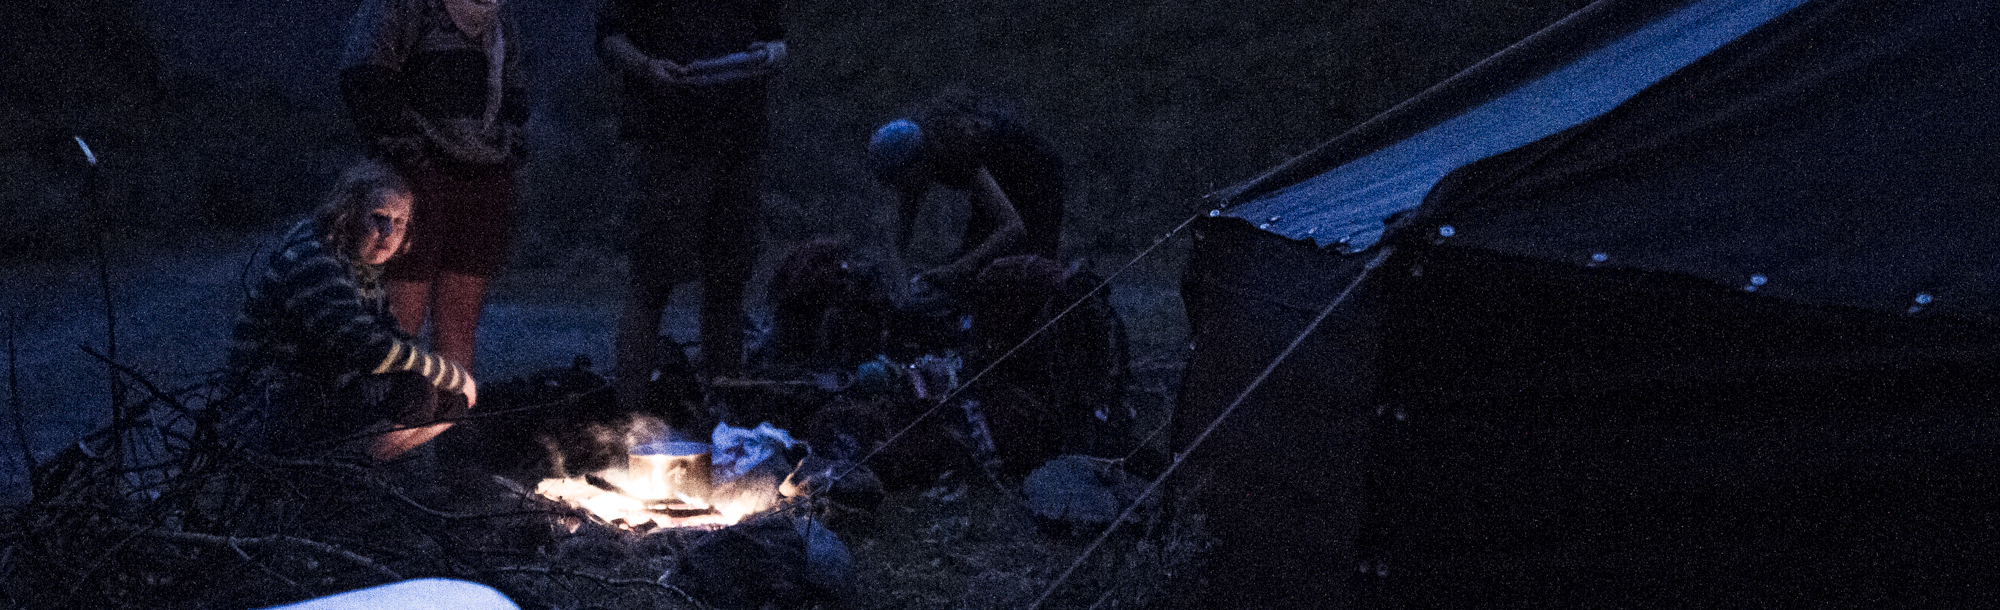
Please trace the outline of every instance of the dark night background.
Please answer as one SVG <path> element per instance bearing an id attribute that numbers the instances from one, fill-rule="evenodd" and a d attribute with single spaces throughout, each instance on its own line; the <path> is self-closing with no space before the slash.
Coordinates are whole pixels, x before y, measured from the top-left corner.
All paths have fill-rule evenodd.
<path id="1" fill-rule="evenodd" d="M 1073 191 L 1064 249 L 1110 273 L 1200 208 L 1200 195 L 1243 180 L 1348 128 L 1588 3 L 1582 0 L 1412 0 L 1400 1 L 1045 0 L 1031 3 L 908 0 L 896 2 L 794 2 L 789 8 L 789 65 L 775 87 L 776 126 L 766 173 L 764 240 L 767 259 L 793 241 L 820 234 L 843 235 L 890 269 L 891 206 L 863 169 L 861 149 L 871 128 L 939 90 L 957 86 L 1011 97 L 1069 157 Z M 105 344 L 105 319 L 93 245 L 105 234 L 121 360 L 176 387 L 217 365 L 239 296 L 237 273 L 254 248 L 312 205 L 358 149 L 335 91 L 335 65 L 355 0 L 273 3 L 236 0 L 9 0 L 0 29 L 0 287 L 0 305 L 9 317 L 27 437 L 38 453 L 49 454 L 107 416 L 103 370 L 76 346 Z M 481 377 L 494 379 L 568 362 L 568 353 L 592 353 L 608 366 L 609 326 L 623 272 L 615 242 L 625 184 L 614 133 L 618 87 L 589 50 L 597 0 L 510 0 L 508 8 L 526 32 L 533 107 L 530 162 L 522 175 L 521 224 L 512 265 L 497 282 L 481 332 Z M 1187 244 L 1177 239 L 1114 284 L 1114 299 L 1134 332 L 1135 359 L 1172 370 L 1184 335 L 1176 284 Z M 12 410 L 0 446 L 10 491 L 22 477 Z M 84 137 L 103 162 L 92 175 L 74 138 Z M 953 235 L 949 213 L 926 217 L 937 235 Z M 942 254 L 952 243 L 920 239 L 918 256 Z"/>

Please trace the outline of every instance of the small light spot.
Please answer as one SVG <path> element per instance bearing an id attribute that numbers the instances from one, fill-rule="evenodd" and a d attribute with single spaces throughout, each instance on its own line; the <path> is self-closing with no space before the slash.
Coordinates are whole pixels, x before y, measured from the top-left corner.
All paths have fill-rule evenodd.
<path id="1" fill-rule="evenodd" d="M 80 136 L 72 136 L 79 146 L 86 158 L 88 164 L 94 166 L 98 164 L 98 160 L 89 146 Z"/>
<path id="2" fill-rule="evenodd" d="M 1275 215 L 1268 218 L 1266 222 L 1270 222 L 1274 223 L 1280 221 L 1280 216 Z"/>
<path id="3" fill-rule="evenodd" d="M 1262 223 L 1259 225 L 1259 229 L 1266 229 L 1266 230 L 1270 228 L 1270 223 Z"/>
<path id="4" fill-rule="evenodd" d="M 1221 209 L 1211 209 L 1208 214 L 1209 217 L 1219 217 Z"/>
<path id="5" fill-rule="evenodd" d="M 1591 261 L 1601 263 L 1608 260 L 1608 254 L 1599 252 L 1601 253 L 1595 253 L 1591 255 Z"/>
<path id="6" fill-rule="evenodd" d="M 1762 286 L 1768 283 L 1768 278 L 1761 275 L 1752 275 L 1749 280 L 1751 285 L 1756 286 Z"/>
<path id="7" fill-rule="evenodd" d="M 1933 300 L 1932 294 L 1924 293 L 1920 293 L 1914 297 L 1914 301 L 1919 305 L 1925 305 L 1930 304 Z"/>
<path id="8" fill-rule="evenodd" d="M 1455 228 L 1450 225 L 1443 225 L 1438 228 L 1438 234 L 1442 237 L 1451 237 L 1455 235 Z"/>

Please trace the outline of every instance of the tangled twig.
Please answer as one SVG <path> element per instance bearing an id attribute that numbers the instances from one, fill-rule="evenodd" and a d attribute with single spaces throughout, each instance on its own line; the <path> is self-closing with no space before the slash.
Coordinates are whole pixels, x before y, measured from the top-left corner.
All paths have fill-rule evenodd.
<path id="1" fill-rule="evenodd" d="M 240 554 L 242 545 L 251 547 L 288 545 L 306 548 L 328 555 L 338 557 L 371 570 L 392 580 L 403 580 L 402 576 L 395 571 L 369 558 L 334 545 L 298 537 L 283 535 L 273 535 L 249 538 L 220 536 L 190 532 L 146 528 L 136 531 L 138 535 L 161 540 L 194 543 L 231 549 Z"/>
<path id="2" fill-rule="evenodd" d="M 489 573 L 530 573 L 553 577 L 558 576 L 580 578 L 608 586 L 634 586 L 655 588 L 675 593 L 687 601 L 701 607 L 707 607 L 685 591 L 670 584 L 655 580 L 632 578 L 616 578 L 561 568 L 554 568 L 538 566 L 501 566 L 482 570 Z"/>

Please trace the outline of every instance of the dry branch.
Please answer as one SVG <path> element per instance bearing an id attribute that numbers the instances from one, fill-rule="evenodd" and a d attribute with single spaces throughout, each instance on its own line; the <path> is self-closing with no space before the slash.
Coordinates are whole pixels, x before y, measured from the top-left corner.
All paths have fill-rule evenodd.
<path id="1" fill-rule="evenodd" d="M 537 566 L 503 566 L 482 570 L 488 573 L 530 573 L 553 577 L 560 576 L 580 578 L 608 586 L 633 586 L 650 587 L 672 592 L 699 607 L 707 607 L 678 587 L 655 580 L 631 578 L 616 578 L 582 572 L 561 568 L 553 568 Z"/>
<path id="2" fill-rule="evenodd" d="M 8 367 L 9 401 L 15 421 L 15 433 L 23 455 L 24 465 L 29 473 L 35 472 L 38 468 L 26 428 L 25 417 L 19 385 L 18 370 L 18 352 L 17 339 L 18 329 L 15 313 L 10 310 L 8 324 Z"/>
<path id="3" fill-rule="evenodd" d="M 141 385 L 149 394 L 173 407 L 178 411 L 185 411 L 186 407 L 177 399 L 170 394 L 160 389 L 145 376 L 127 366 L 117 362 L 110 356 L 100 353 L 87 345 L 78 345 L 80 349 L 109 367 L 116 373 L 121 374 Z"/>
<path id="4" fill-rule="evenodd" d="M 301 547 L 337 557 L 370 569 L 392 580 L 404 580 L 401 575 L 369 558 L 331 544 L 285 535 L 273 535 L 250 538 L 232 537 L 148 528 L 138 530 L 137 534 L 156 539 L 171 541 L 196 543 L 214 547 L 229 548 L 242 555 L 241 546 L 255 547 L 287 545 Z"/>

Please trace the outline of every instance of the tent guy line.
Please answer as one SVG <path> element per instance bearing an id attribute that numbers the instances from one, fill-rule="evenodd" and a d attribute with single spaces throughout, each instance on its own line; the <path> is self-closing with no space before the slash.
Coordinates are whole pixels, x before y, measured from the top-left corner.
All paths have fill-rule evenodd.
<path id="1" fill-rule="evenodd" d="M 1149 499 L 1192 453 L 1273 373 L 1320 325 L 1326 318 L 1349 298 L 1352 294 L 1395 250 L 1392 245 L 1382 245 L 1378 251 L 1332 301 L 1318 312 L 1317 316 L 1281 350 L 1265 368 L 1182 450 L 1174 454 L 1174 458 L 1165 470 L 1152 481 L 1106 528 L 1078 557 L 1062 574 L 1058 576 L 1027 610 L 1037 610 L 1110 536 L 1142 504 Z"/>
<path id="2" fill-rule="evenodd" d="M 837 482 L 855 470 L 938 411 L 967 388 L 971 386 L 1053 325 L 1102 290 L 1134 265 L 1148 256 L 1159 247 L 1179 234 L 1203 215 L 1199 212 L 1186 219 L 1083 294 L 1057 314 L 1018 342 L 968 380 L 945 394 L 931 407 L 911 420 L 907 425 L 890 436 L 868 453 L 859 458 L 851 465 L 833 477 L 832 481 Z"/>

